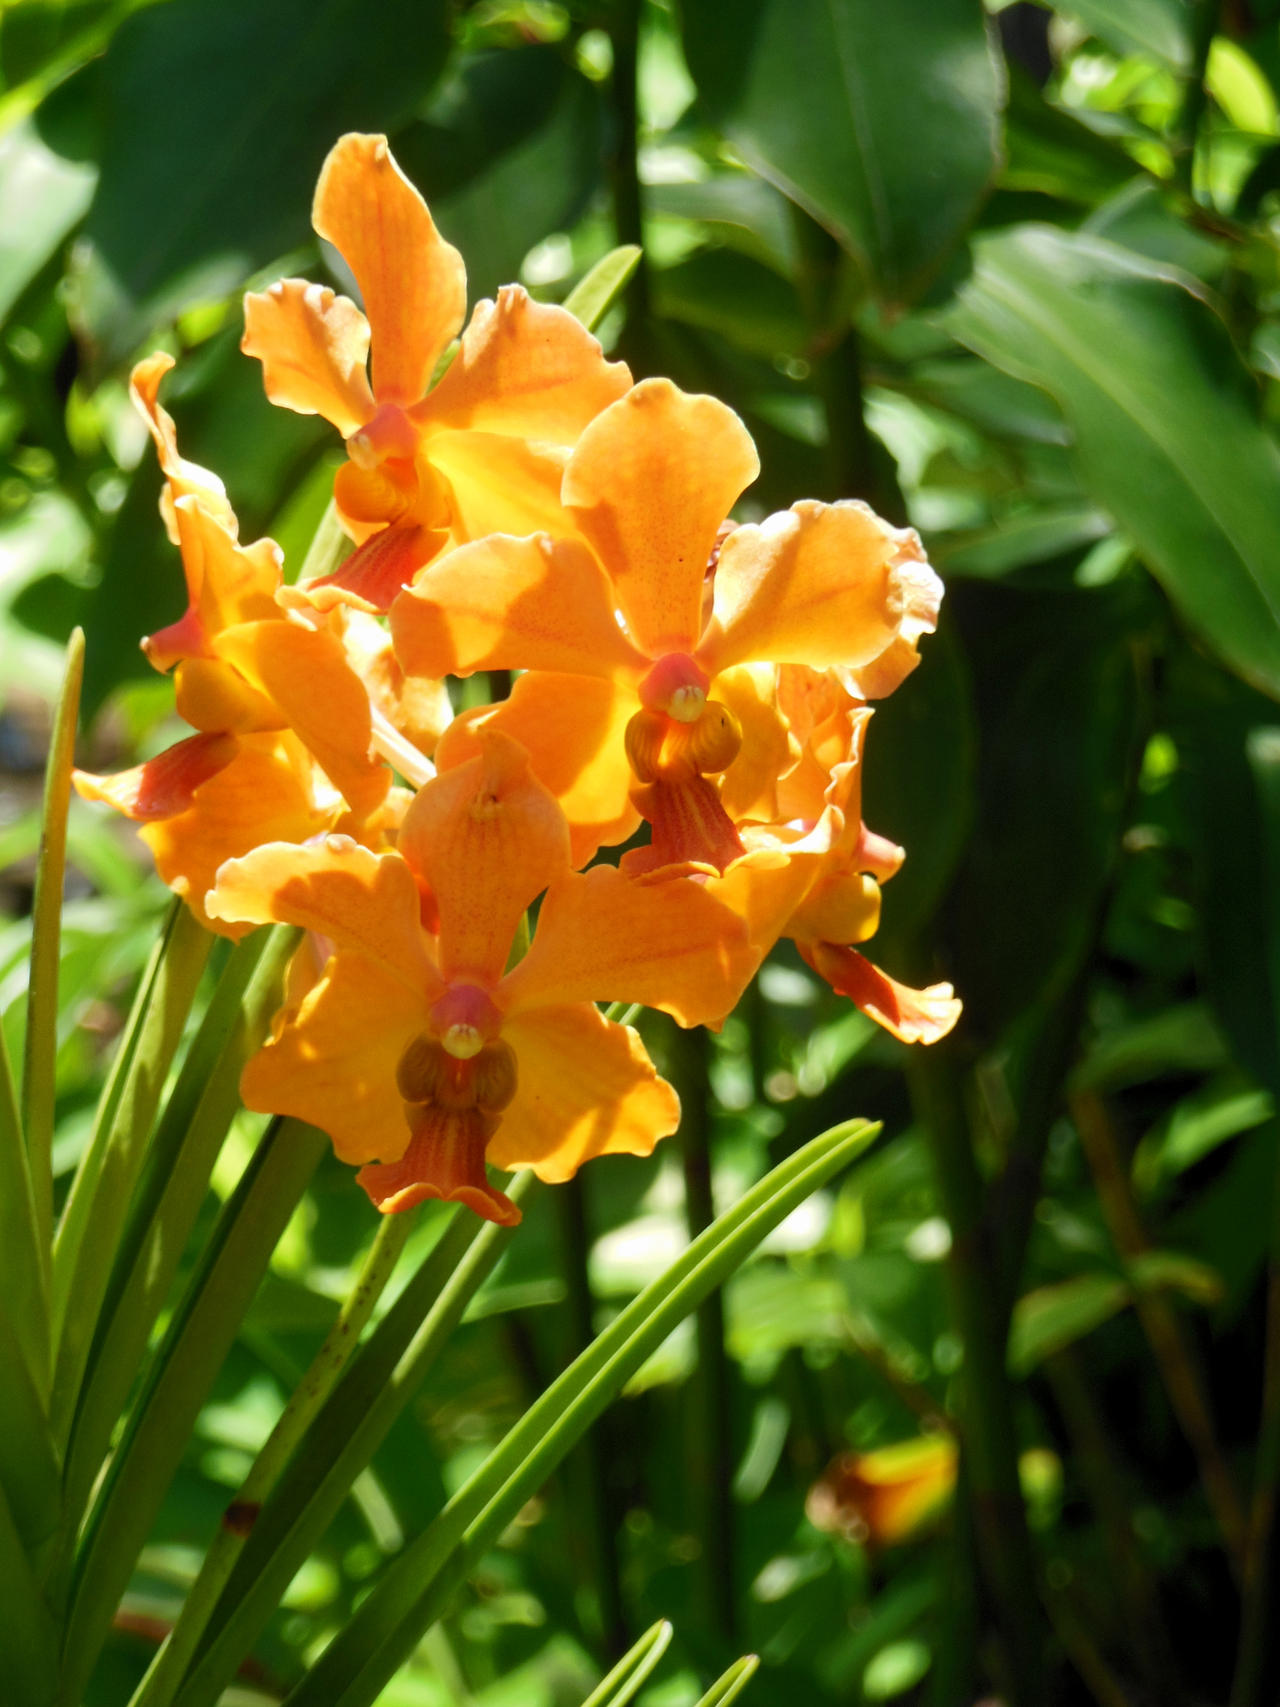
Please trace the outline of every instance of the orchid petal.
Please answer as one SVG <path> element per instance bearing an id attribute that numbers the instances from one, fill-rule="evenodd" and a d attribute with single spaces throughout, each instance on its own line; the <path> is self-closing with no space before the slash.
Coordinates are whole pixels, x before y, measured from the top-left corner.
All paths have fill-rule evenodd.
<path id="1" fill-rule="evenodd" d="M 375 406 L 365 369 L 370 337 L 369 324 L 354 303 L 323 286 L 296 278 L 274 282 L 265 293 L 247 293 L 244 299 L 245 328 L 240 350 L 262 362 L 265 393 L 272 403 L 305 415 L 321 415 L 347 438 L 373 414 Z"/>
<path id="2" fill-rule="evenodd" d="M 519 285 L 502 286 L 495 300 L 476 303 L 456 356 L 415 416 L 425 423 L 506 434 L 563 445 L 573 445 L 588 422 L 629 388 L 632 378 L 626 364 L 606 362 L 599 343 L 572 314 L 557 306 L 535 302 Z"/>
<path id="3" fill-rule="evenodd" d="M 610 580 L 584 543 L 542 535 L 520 538 L 497 534 L 445 554 L 396 600 L 389 619 L 398 657 L 410 675 L 468 674 L 482 668 L 512 668 L 586 675 L 642 674 L 646 660 L 627 642 L 616 621 Z"/>
<path id="4" fill-rule="evenodd" d="M 721 523 L 742 492 L 760 471 L 753 442 L 736 413 L 712 397 L 686 394 L 664 378 L 639 383 L 586 426 L 565 471 L 562 499 L 615 581 L 633 639 L 651 657 L 694 650 L 702 625 L 703 582 Z"/>
<path id="5" fill-rule="evenodd" d="M 933 1043 L 947 1035 L 959 1018 L 963 1007 L 950 984 L 944 983 L 917 990 L 898 983 L 873 965 L 851 947 L 825 942 L 802 942 L 797 945 L 803 958 L 837 993 L 848 997 L 866 1014 L 905 1043 Z"/>
<path id="6" fill-rule="evenodd" d="M 526 751 L 503 734 L 485 731 L 478 755 L 424 785 L 409 808 L 397 841 L 404 858 L 433 893 L 438 911 L 441 963 L 446 980 L 466 978 L 491 986 L 500 978 L 519 922 L 531 902 L 569 865 L 569 840 L 564 818 L 554 799 L 530 771 Z"/>
<path id="7" fill-rule="evenodd" d="M 320 174 L 313 206 L 313 224 L 319 235 L 336 246 L 357 280 L 371 332 L 373 393 L 378 403 L 414 404 L 424 395 L 439 357 L 462 325 L 466 299 L 465 269 L 460 254 L 440 236 L 423 199 L 393 160 L 385 136 L 348 133 L 331 149 Z"/>
<path id="8" fill-rule="evenodd" d="M 518 1063 L 518 1090 L 487 1150 L 490 1162 L 504 1170 L 531 1167 L 544 1181 L 566 1181 L 586 1160 L 609 1153 L 649 1155 L 658 1139 L 677 1130 L 680 1114 L 679 1101 L 671 1086 L 658 1076 L 636 1031 L 609 1022 L 590 1004 L 576 1004 L 525 1011 L 503 1023 L 503 1037 L 515 1051 Z"/>

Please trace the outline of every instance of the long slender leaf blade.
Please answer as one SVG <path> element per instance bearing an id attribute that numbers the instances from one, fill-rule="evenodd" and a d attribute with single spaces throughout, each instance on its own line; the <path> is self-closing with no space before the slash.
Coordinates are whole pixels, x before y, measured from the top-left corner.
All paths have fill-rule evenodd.
<path id="1" fill-rule="evenodd" d="M 154 1517 L 180 1459 L 210 1386 L 226 1356 L 271 1255 L 326 1146 L 325 1135 L 299 1121 L 274 1122 L 224 1211 L 161 1347 L 113 1459 L 87 1527 L 81 1550 L 64 1654 L 63 1692 L 70 1701 L 79 1699 Z"/>
<path id="2" fill-rule="evenodd" d="M 1084 485 L 1115 517 L 1192 630 L 1234 671 L 1272 697 L 1280 697 L 1280 540 L 1274 520 L 1280 512 L 1280 451 L 1258 418 L 1255 388 L 1223 325 L 1191 277 L 1094 236 L 1027 224 L 984 239 L 977 246 L 975 271 L 945 323 L 956 337 L 998 367 L 1051 393 L 1072 427 Z"/>
<path id="3" fill-rule="evenodd" d="M 131 1017 L 128 1060 L 104 1118 L 96 1127 L 60 1220 L 54 1248 L 53 1300 L 57 1346 L 51 1409 L 57 1438 L 67 1438 L 132 1194 L 142 1167 L 156 1110 L 214 939 L 183 906 L 172 916 L 151 978 L 147 976 L 142 1008 Z"/>
<path id="4" fill-rule="evenodd" d="M 46 1390 L 50 1375 L 48 1290 L 45 1277 L 48 1260 L 47 1241 L 42 1254 L 30 1168 L 7 1047 L 0 1026 L 0 1312 L 8 1318 L 21 1345 L 28 1368 Z"/>
<path id="5" fill-rule="evenodd" d="M 594 331 L 609 310 L 620 297 L 639 266 L 643 252 L 637 245 L 622 245 L 609 252 L 588 271 L 566 298 L 563 306 L 589 330 Z"/>
<path id="6" fill-rule="evenodd" d="M 778 1166 L 705 1231 L 659 1279 L 649 1285 L 531 1407 L 425 1531 L 396 1560 L 289 1699 L 292 1707 L 368 1707 L 445 1607 L 468 1570 L 656 1346 L 717 1285 L 726 1279 L 764 1236 L 876 1135 L 880 1128 L 856 1119 L 821 1135 Z"/>
<path id="7" fill-rule="evenodd" d="M 43 1395 L 30 1368 L 7 1310 L 0 1310 L 0 1483 L 25 1546 L 31 1553 L 52 1534 L 61 1513 L 62 1472 L 48 1424 Z"/>
<path id="8" fill-rule="evenodd" d="M 695 1707 L 725 1707 L 742 1692 L 759 1667 L 760 1661 L 757 1655 L 745 1655 L 725 1671 L 699 1700 Z"/>
<path id="9" fill-rule="evenodd" d="M 583 1703 L 581 1707 L 624 1707 L 651 1673 L 670 1642 L 674 1627 L 666 1620 L 659 1620 L 624 1655 Z"/>
<path id="10" fill-rule="evenodd" d="M 134 1383 L 139 1364 L 207 1192 L 210 1175 L 239 1102 L 239 1080 L 245 1062 L 262 1041 L 278 998 L 284 966 L 298 933 L 283 929 L 254 935 L 234 949 L 158 1125 L 135 1202 L 118 1250 L 116 1271 L 107 1295 L 72 1433 L 66 1478 L 68 1506 L 78 1512 L 100 1467 L 112 1431 Z"/>
<path id="11" fill-rule="evenodd" d="M 69 642 L 65 672 L 46 766 L 42 832 L 33 906 L 33 927 L 22 1092 L 22 1124 L 26 1142 L 39 1258 L 46 1265 L 52 1230 L 52 1141 L 54 1120 L 59 951 L 67 824 L 76 729 L 84 661 L 84 635 L 76 628 Z"/>
<path id="12" fill-rule="evenodd" d="M 449 1226 L 377 1327 L 312 1426 L 271 1499 L 265 1505 L 216 1610 L 205 1644 L 176 1699 L 178 1707 L 206 1707 L 216 1702 L 279 1603 L 286 1587 L 324 1532 L 398 1416 L 411 1401 L 475 1295 L 511 1239 L 513 1229 L 482 1222 L 466 1211 L 456 1211 Z M 535 1181 L 526 1173 L 506 1188 L 514 1201 L 524 1201 Z"/>
<path id="13" fill-rule="evenodd" d="M 55 1699 L 57 1671 L 57 1632 L 54 1620 L 38 1586 L 7 1500 L 0 1492 L 0 1653 L 3 1657 L 6 1696 L 26 1707 L 51 1707 Z"/>

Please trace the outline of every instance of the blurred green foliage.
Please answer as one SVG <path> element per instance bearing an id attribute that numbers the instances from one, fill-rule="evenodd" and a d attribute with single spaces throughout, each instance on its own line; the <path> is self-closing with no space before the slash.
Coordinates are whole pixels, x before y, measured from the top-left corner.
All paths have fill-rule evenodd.
<path id="1" fill-rule="evenodd" d="M 325 504 L 334 453 L 321 427 L 266 405 L 257 368 L 238 355 L 240 290 L 291 271 L 346 282 L 306 222 L 317 167 L 340 130 L 383 129 L 483 294 L 510 278 L 555 301 L 615 242 L 642 242 L 644 265 L 603 334 L 636 368 L 723 396 L 751 427 L 765 467 L 742 512 L 757 517 L 800 496 L 859 496 L 918 528 L 949 585 L 940 633 L 869 731 L 864 816 L 910 852 L 886 896 L 878 959 L 899 978 L 949 977 L 967 1002 L 957 1036 L 926 1061 L 890 1041 L 781 953 L 698 1065 L 647 1020 L 654 1057 L 711 1110 L 715 1195 L 723 1205 L 824 1125 L 855 1114 L 884 1121 L 888 1138 L 852 1175 L 792 1215 L 724 1290 L 728 1396 L 710 1461 L 691 1324 L 672 1336 L 486 1559 L 380 1700 L 394 1707 L 556 1707 L 581 1701 L 606 1665 L 658 1616 L 676 1621 L 676 1642 L 638 1698 L 647 1707 L 684 1707 L 744 1649 L 761 1653 L 753 1703 L 1060 1701 L 1263 1704 L 1280 1686 L 1268 1559 L 1280 1442 L 1276 1096 L 1280 1095 L 1280 851 L 1274 773 L 1280 665 L 1280 13 L 1276 0 L 1128 0 L 982 9 L 976 0 L 684 0 L 683 18 L 667 0 L 12 0 L 0 10 L 0 495 L 0 1021 L 19 1060 L 40 762 L 63 641 L 75 622 L 88 631 L 85 750 L 100 769 L 165 745 L 168 698 L 136 644 L 181 609 L 178 563 L 157 522 L 158 474 L 125 392 L 129 360 L 158 345 L 181 357 L 167 393 L 187 455 L 223 476 L 249 538 L 270 531 L 296 567 Z M 572 1187 L 544 1195 L 285 1596 L 227 1702 L 281 1698 L 386 1567 L 582 1340 L 663 1268 L 684 1242 L 680 1158 L 672 1143 L 652 1159 L 598 1162 Z M 233 1492 L 334 1317 L 372 1232 L 346 1168 L 324 1159 L 201 1409 L 85 1701 L 126 1703 Z M 128 836 L 77 802 L 71 814 L 54 1164 L 64 1186 L 87 1135 L 104 1063 L 151 945 L 163 895 Z M 834 1459 L 959 1424 L 965 1463 L 950 1513 L 901 1545 L 875 1547 L 851 1497 L 833 1530 L 805 1517 L 806 1496 Z M 259 1126 L 245 1119 L 216 1166 L 198 1237 L 233 1190 Z"/>

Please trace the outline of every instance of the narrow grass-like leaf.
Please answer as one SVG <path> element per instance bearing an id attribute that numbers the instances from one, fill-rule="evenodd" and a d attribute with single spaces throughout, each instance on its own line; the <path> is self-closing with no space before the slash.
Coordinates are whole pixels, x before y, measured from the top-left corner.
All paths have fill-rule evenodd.
<path id="1" fill-rule="evenodd" d="M 30 1554 L 54 1531 L 61 1508 L 61 1474 L 41 1394 L 26 1359 L 8 1312 L 0 1312 L 0 1487 L 7 1498 L 12 1518 Z"/>
<path id="2" fill-rule="evenodd" d="M 156 1129 L 107 1290 L 67 1453 L 67 1507 L 78 1514 L 100 1468 L 111 1434 L 136 1379 L 139 1364 L 207 1192 L 210 1174 L 239 1104 L 239 1078 L 245 1063 L 261 1042 L 278 1001 L 284 967 L 297 942 L 297 931 L 257 932 L 233 950 Z"/>
<path id="3" fill-rule="evenodd" d="M 68 1701 L 79 1701 L 139 1553 L 186 1446 L 210 1386 L 228 1352 L 271 1255 L 326 1146 L 325 1135 L 297 1120 L 274 1121 L 224 1210 L 152 1365 L 91 1515 L 79 1557 L 64 1654 L 63 1694 Z"/>
<path id="4" fill-rule="evenodd" d="M 53 1252 L 53 1307 L 56 1347 L 51 1411 L 57 1439 L 66 1440 L 129 1204 L 143 1161 L 157 1106 L 214 938 L 179 903 L 170 915 L 164 937 L 145 974 L 121 1050 L 99 1108 L 99 1117 L 59 1223 Z"/>
<path id="5" fill-rule="evenodd" d="M 3 1661 L 5 1696 L 22 1707 L 49 1707 L 55 1698 L 57 1670 L 57 1635 L 55 1623 L 36 1582 L 12 1514 L 4 1495 L 0 1492 L 0 1655 Z"/>
<path id="6" fill-rule="evenodd" d="M 660 1620 L 652 1626 L 624 1655 L 583 1703 L 581 1707 L 624 1707 L 651 1673 L 670 1642 L 674 1628 L 668 1620 Z"/>
<path id="7" fill-rule="evenodd" d="M 759 1667 L 759 1658 L 755 1654 L 742 1657 L 726 1670 L 699 1700 L 695 1707 L 725 1707 L 739 1695 Z"/>
<path id="8" fill-rule="evenodd" d="M 84 659 L 84 635 L 76 628 L 69 642 L 65 672 L 46 766 L 42 832 L 33 903 L 33 924 L 22 1091 L 22 1123 L 28 1155 L 38 1251 L 41 1263 L 47 1263 L 52 1227 L 52 1140 L 54 1119 L 58 980 L 61 913 L 71 772 Z"/>
<path id="9" fill-rule="evenodd" d="M 571 291 L 563 306 L 589 330 L 594 331 L 625 289 L 640 263 L 642 252 L 637 245 L 622 245 L 613 250 L 596 263 Z"/>
<path id="10" fill-rule="evenodd" d="M 217 1701 L 281 1600 L 290 1581 L 315 1546 L 399 1415 L 411 1400 L 513 1235 L 514 1229 L 484 1222 L 460 1209 L 372 1334 L 315 1420 L 269 1501 L 265 1505 L 210 1622 L 206 1643 L 177 1698 L 180 1707 L 208 1707 Z M 506 1187 L 513 1201 L 524 1202 L 536 1182 L 526 1173 Z M 140 1707 L 141 1695 L 130 1706 Z"/>
<path id="11" fill-rule="evenodd" d="M 350 1358 L 415 1224 L 411 1213 L 383 1217 L 357 1281 L 306 1374 L 290 1398 L 234 1498 L 241 1521 L 223 1524 L 212 1541 L 178 1619 L 134 1698 L 139 1706 L 168 1700 L 179 1683 L 262 1506 Z"/>
<path id="12" fill-rule="evenodd" d="M 424 1631 L 440 1616 L 471 1568 L 643 1361 L 712 1288 L 725 1280 L 767 1233 L 867 1144 L 880 1128 L 863 1121 L 850 1121 L 816 1138 L 772 1171 L 704 1232 L 660 1278 L 650 1284 L 538 1399 L 448 1503 L 438 1518 L 399 1556 L 289 1699 L 292 1707 L 368 1707 L 412 1651 Z"/>
<path id="13" fill-rule="evenodd" d="M 46 1392 L 50 1375 L 48 1291 L 46 1281 L 48 1254 L 47 1235 L 42 1249 L 28 1158 L 4 1033 L 0 1026 L 0 1313 L 7 1317 L 22 1349 L 26 1367 Z M 0 1363 L 0 1385 L 5 1378 L 4 1366 Z"/>

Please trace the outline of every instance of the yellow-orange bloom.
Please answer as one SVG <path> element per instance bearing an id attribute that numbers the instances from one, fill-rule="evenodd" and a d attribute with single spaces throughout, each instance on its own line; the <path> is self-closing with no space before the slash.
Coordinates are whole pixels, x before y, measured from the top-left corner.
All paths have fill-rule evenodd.
<path id="1" fill-rule="evenodd" d="M 860 502 L 800 503 L 760 524 L 723 531 L 724 517 L 759 469 L 754 445 L 736 414 L 712 397 L 686 395 L 666 380 L 645 380 L 601 412 L 583 433 L 566 466 L 562 497 L 583 538 L 497 536 L 464 546 L 439 559 L 391 608 L 392 636 L 407 673 L 433 676 L 489 668 L 523 669 L 508 702 L 471 720 L 507 730 L 529 748 L 537 772 L 562 801 L 574 830 L 574 859 L 585 863 L 599 846 L 624 840 L 643 816 L 652 824 L 654 865 L 694 861 L 722 871 L 746 850 L 720 797 L 737 765 L 756 773 L 766 748 L 770 762 L 787 763 L 785 736 L 744 727 L 727 700 L 731 671 L 758 661 L 842 668 L 884 693 L 914 665 L 919 637 L 933 628 L 941 591 L 913 532 L 891 528 Z M 441 743 L 442 766 L 469 749 L 466 719 Z M 705 582 L 713 555 L 715 566 L 709 602 Z"/>
<path id="2" fill-rule="evenodd" d="M 900 1543 L 911 1538 L 950 1499 L 955 1486 L 958 1458 L 955 1440 L 947 1434 L 933 1434 L 863 1453 L 846 1453 L 837 1458 L 810 1492 L 805 1511 L 816 1526 L 877 1547 Z"/>
<path id="3" fill-rule="evenodd" d="M 206 905 L 215 918 L 245 922 L 288 921 L 316 934 L 327 957 L 321 978 L 286 1014 L 273 1039 L 246 1068 L 242 1089 L 248 1107 L 297 1115 L 326 1129 L 380 1210 L 396 1211 L 430 1196 L 463 1202 L 490 1220 L 513 1223 L 519 1211 L 486 1177 L 485 1160 L 503 1169 L 530 1167 L 546 1180 L 564 1180 L 587 1158 L 614 1152 L 646 1154 L 679 1120 L 675 1093 L 658 1077 L 636 1033 L 605 1020 L 593 1002 L 610 998 L 664 1008 L 685 1025 L 719 1020 L 731 1008 L 754 965 L 740 920 L 694 884 L 655 892 L 605 868 L 573 873 L 564 817 L 515 742 L 491 733 L 475 758 L 426 784 L 406 813 L 395 852 L 377 854 L 340 835 L 304 847 L 264 846 L 222 867 Z M 516 930 L 529 904 L 545 891 L 528 954 L 505 971 Z"/>
<path id="4" fill-rule="evenodd" d="M 150 661 L 162 672 L 174 667 L 178 713 L 199 733 L 127 772 L 107 778 L 77 771 L 73 778 L 82 796 L 107 802 L 141 824 L 161 875 L 208 925 L 202 900 L 220 863 L 264 840 L 303 839 L 326 827 L 370 826 L 385 815 L 392 772 L 371 751 L 373 736 L 369 692 L 349 662 L 342 637 L 332 624 L 287 614 L 275 600 L 282 583 L 280 550 L 270 539 L 241 545 L 235 516 L 216 477 L 179 457 L 172 421 L 158 402 L 158 386 L 172 359 L 158 354 L 137 365 L 132 379 L 133 397 L 153 433 L 166 479 L 161 508 L 181 555 L 189 603 L 182 617 L 142 642 Z"/>
<path id="5" fill-rule="evenodd" d="M 422 198 L 399 169 L 383 136 L 352 133 L 342 137 L 325 160 L 313 204 L 313 225 L 343 256 L 359 286 L 365 311 L 326 287 L 291 278 L 245 298 L 244 351 L 262 360 L 267 394 L 274 403 L 328 419 L 345 438 L 349 459 L 334 484 L 338 513 L 358 548 L 339 570 L 301 590 L 321 609 L 341 601 L 379 612 L 441 548 L 497 531 L 524 532 L 565 525 L 558 497 L 564 460 L 585 424 L 631 384 L 625 365 L 605 362 L 598 343 L 567 311 L 535 302 L 518 286 L 503 287 L 495 302 L 479 302 L 443 377 L 430 385 L 442 357 L 462 326 L 467 302 L 463 258 L 440 235 Z"/>

